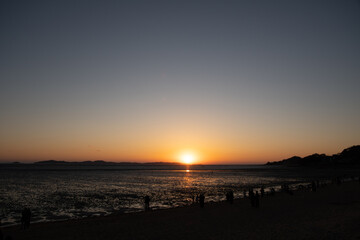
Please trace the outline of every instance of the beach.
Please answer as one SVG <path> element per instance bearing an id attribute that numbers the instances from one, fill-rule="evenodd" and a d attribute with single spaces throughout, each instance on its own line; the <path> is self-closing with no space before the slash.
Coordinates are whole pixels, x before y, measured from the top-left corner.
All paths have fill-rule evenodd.
<path id="1" fill-rule="evenodd" d="M 19 225 L 2 229 L 4 235 L 11 236 L 14 240 L 29 239 L 157 239 L 360 239 L 360 184 L 357 180 L 340 184 L 331 184 L 318 188 L 316 192 L 305 190 L 295 191 L 293 195 L 286 193 L 277 193 L 273 196 L 266 196 L 260 199 L 260 208 L 251 207 L 249 199 L 236 199 L 233 204 L 226 202 L 206 203 L 204 208 L 194 205 L 185 207 L 153 211 L 97 217 L 66 221 L 32 224 L 28 230 L 21 230 Z"/>

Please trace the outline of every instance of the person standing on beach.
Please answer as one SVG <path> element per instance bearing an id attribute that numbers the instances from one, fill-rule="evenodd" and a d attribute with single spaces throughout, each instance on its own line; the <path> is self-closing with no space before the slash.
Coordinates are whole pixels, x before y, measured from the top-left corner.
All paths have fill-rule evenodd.
<path id="1" fill-rule="evenodd" d="M 24 208 L 24 210 L 22 212 L 21 222 L 23 230 L 24 229 L 28 229 L 30 225 L 31 217 L 31 212 L 29 208 Z"/>
<path id="2" fill-rule="evenodd" d="M 227 201 L 231 204 L 233 204 L 234 196 L 233 191 L 231 190 L 227 192 L 226 197 Z"/>
<path id="3" fill-rule="evenodd" d="M 312 188 L 312 191 L 315 192 L 316 192 L 316 186 L 315 181 L 312 181 L 312 186 L 311 184 Z"/>
<path id="4" fill-rule="evenodd" d="M 200 207 L 203 208 L 204 206 L 204 202 L 205 198 L 204 194 L 201 193 L 199 199 L 200 203 Z"/>
<path id="5" fill-rule="evenodd" d="M 253 189 L 249 189 L 249 196 L 252 208 L 253 207 L 255 207 L 255 198 L 254 194 Z"/>
<path id="6" fill-rule="evenodd" d="M 150 205 L 149 207 L 150 199 L 150 198 L 147 194 L 144 199 L 145 208 L 145 212 L 146 211 L 150 210 Z"/>
<path id="7" fill-rule="evenodd" d="M 264 197 L 265 194 L 264 187 L 263 185 L 261 188 L 261 197 Z"/>
<path id="8" fill-rule="evenodd" d="M 23 209 L 21 219 L 21 225 L 22 229 L 25 229 L 25 213 L 26 215 L 25 209 Z"/>
<path id="9" fill-rule="evenodd" d="M 255 199 L 255 207 L 258 208 L 259 208 L 259 199 L 260 197 L 258 191 L 256 191 L 255 197 L 254 201 Z"/>
<path id="10" fill-rule="evenodd" d="M 338 177 L 336 179 L 337 184 L 340 185 L 341 183 L 341 179 L 342 178 Z"/>

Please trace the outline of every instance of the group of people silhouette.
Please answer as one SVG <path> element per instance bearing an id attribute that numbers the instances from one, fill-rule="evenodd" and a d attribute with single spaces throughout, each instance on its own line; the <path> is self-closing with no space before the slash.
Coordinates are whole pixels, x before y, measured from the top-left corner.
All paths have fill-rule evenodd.
<path id="1" fill-rule="evenodd" d="M 253 188 L 249 188 L 248 191 L 244 189 L 243 192 L 243 197 L 245 198 L 249 197 L 251 206 L 255 208 L 259 208 L 260 206 L 260 198 L 264 197 L 266 193 L 265 190 L 264 186 L 261 186 L 260 190 L 260 194 L 259 195 L 259 191 L 255 191 L 255 193 Z M 193 201 L 195 200 L 195 202 L 199 204 L 201 208 L 203 208 L 205 204 L 205 197 L 204 193 L 202 193 L 198 195 L 197 194 L 195 199 L 193 196 Z M 228 190 L 225 195 L 226 197 L 226 201 L 230 203 L 231 204 L 233 204 L 234 200 L 234 193 L 232 190 Z M 281 191 L 289 194 L 291 195 L 295 194 L 288 184 L 282 184 L 281 187 Z M 309 189 L 310 188 L 312 192 L 316 192 L 317 188 L 320 186 L 320 182 L 321 181 L 317 180 L 316 181 L 312 181 L 308 188 Z M 144 197 L 145 211 L 150 210 L 150 199 L 149 195 Z M 334 178 L 332 182 L 337 184 L 341 184 L 341 177 L 336 177 L 338 178 Z M 267 195 L 273 195 L 276 193 L 275 188 L 271 187 L 269 193 L 268 191 Z M 299 184 L 298 189 L 301 190 L 304 186 Z M 360 176 L 359 178 L 359 183 L 360 181 Z"/>
<path id="2" fill-rule="evenodd" d="M 251 206 L 254 207 L 258 208 L 259 207 L 260 197 L 258 190 L 254 195 L 254 192 L 252 188 L 250 188 L 248 194 L 249 197 L 251 202 Z M 196 196 L 195 201 L 200 204 L 198 205 L 202 208 L 204 208 L 205 202 L 205 197 L 204 193 L 200 193 L 200 194 Z M 144 198 L 144 209 L 145 211 L 149 211 L 151 209 L 150 206 L 150 196 L 146 195 Z M 234 194 L 232 190 L 228 190 L 230 191 L 226 192 L 226 200 L 231 204 L 233 204 L 234 200 Z M 261 192 L 261 196 L 262 198 L 265 194 L 265 191 L 263 187 L 262 187 L 260 191 Z M 245 189 L 244 192 L 244 198 L 247 196 L 246 191 Z"/>
<path id="3" fill-rule="evenodd" d="M 254 188 L 249 188 L 248 191 L 243 190 L 243 197 L 246 198 L 248 197 L 250 200 L 251 206 L 255 208 L 260 208 L 260 197 L 265 197 L 265 190 L 263 186 L 260 189 L 260 195 L 258 190 L 254 192 Z M 30 228 L 31 214 L 31 210 L 27 207 L 23 209 L 21 219 L 21 226 L 24 230 Z M 200 194 L 196 196 L 196 202 L 199 203 L 200 207 L 204 209 L 205 201 L 205 197 L 204 193 L 200 193 Z M 318 187 L 320 186 L 320 182 L 319 180 L 313 181 L 307 186 L 312 192 L 316 192 Z M 234 198 L 234 191 L 230 190 L 226 192 L 226 200 L 231 204 L 233 204 Z M 146 195 L 144 198 L 144 207 L 145 211 L 150 211 L 150 196 Z M 281 184 L 281 191 L 288 193 L 292 195 L 293 193 L 288 184 Z M 0 227 L 0 240 L 10 240 L 13 239 L 9 236 L 4 236 Z M 341 184 L 342 179 L 338 177 L 331 180 L 333 184 Z M 270 192 L 266 193 L 269 195 L 275 195 L 275 189 L 270 187 Z M 298 189 L 302 190 L 303 185 L 299 185 Z M 360 176 L 359 178 L 359 184 L 360 182 Z M 0 225 L 1 227 L 1 220 Z"/>
<path id="4" fill-rule="evenodd" d="M 31 215 L 31 210 L 27 207 L 22 210 L 21 223 L 21 228 L 24 230 L 29 228 L 30 227 Z M 1 228 L 1 218 L 0 221 L 0 240 L 11 240 L 13 239 L 12 236 L 8 235 L 4 235 Z"/>
<path id="5" fill-rule="evenodd" d="M 258 191 L 257 190 L 255 194 L 254 195 L 254 191 L 251 187 L 249 190 L 249 196 L 250 202 L 252 207 L 259 208 L 260 202 L 260 196 Z"/>
<path id="6" fill-rule="evenodd" d="M 293 195 L 293 192 L 290 188 L 288 184 L 282 184 L 281 187 L 281 191 L 287 193 L 291 195 Z"/>
<path id="7" fill-rule="evenodd" d="M 196 196 L 196 202 L 198 202 L 201 208 L 203 208 L 205 204 L 205 195 L 202 193 Z M 144 198 L 144 210 L 147 211 L 151 210 L 150 205 L 150 196 L 146 195 Z M 233 198 L 234 198 L 233 194 L 232 190 L 229 196 L 231 203 L 233 202 Z"/>

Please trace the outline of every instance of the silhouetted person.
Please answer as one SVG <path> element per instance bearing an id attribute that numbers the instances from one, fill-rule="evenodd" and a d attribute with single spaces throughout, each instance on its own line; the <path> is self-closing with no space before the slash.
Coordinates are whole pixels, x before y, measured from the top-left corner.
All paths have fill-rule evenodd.
<path id="1" fill-rule="evenodd" d="M 255 207 L 258 208 L 259 206 L 259 199 L 260 197 L 258 191 L 256 191 L 255 198 Z"/>
<path id="2" fill-rule="evenodd" d="M 202 209 L 204 206 L 204 202 L 205 198 L 204 194 L 200 194 L 199 198 L 200 206 Z"/>
<path id="3" fill-rule="evenodd" d="M 338 178 L 336 180 L 338 185 L 342 184 L 341 183 L 341 181 L 340 177 L 336 177 Z"/>
<path id="4" fill-rule="evenodd" d="M 249 197 L 250 197 L 254 195 L 253 189 L 251 188 L 249 188 L 249 195 L 248 193 Z"/>
<path id="5" fill-rule="evenodd" d="M 270 194 L 273 195 L 275 195 L 275 189 L 273 188 L 270 189 Z"/>
<path id="6" fill-rule="evenodd" d="M 288 192 L 289 188 L 289 185 L 285 184 L 284 183 L 281 187 L 281 190 L 284 192 Z"/>
<path id="7" fill-rule="evenodd" d="M 263 185 L 261 188 L 261 197 L 264 197 L 265 193 Z"/>
<path id="8" fill-rule="evenodd" d="M 22 212 L 21 222 L 23 230 L 24 229 L 28 229 L 30 225 L 31 217 L 31 212 L 29 208 L 25 208 Z"/>
<path id="9" fill-rule="evenodd" d="M 253 189 L 249 189 L 249 196 L 252 208 L 253 207 L 255 207 L 255 198 L 254 194 Z"/>
<path id="10" fill-rule="evenodd" d="M 145 212 L 146 211 L 150 210 L 150 204 L 149 206 L 150 202 L 150 198 L 147 194 L 144 199 L 145 208 Z"/>
<path id="11" fill-rule="evenodd" d="M 246 190 L 243 190 L 243 197 L 246 198 Z"/>
<path id="12" fill-rule="evenodd" d="M 230 203 L 233 204 L 234 198 L 234 194 L 232 190 L 231 189 L 229 193 L 230 197 Z"/>
<path id="13" fill-rule="evenodd" d="M 312 181 L 311 187 L 313 192 L 316 192 L 316 186 L 315 181 Z"/>
<path id="14" fill-rule="evenodd" d="M 226 197 L 226 198 L 229 203 L 233 204 L 234 196 L 233 191 L 231 190 L 227 192 Z"/>

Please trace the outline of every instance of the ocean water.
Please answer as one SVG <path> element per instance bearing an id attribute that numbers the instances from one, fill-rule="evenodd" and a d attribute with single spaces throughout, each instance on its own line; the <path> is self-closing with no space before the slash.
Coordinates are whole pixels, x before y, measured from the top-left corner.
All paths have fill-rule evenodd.
<path id="1" fill-rule="evenodd" d="M 256 189 L 265 186 L 267 191 L 270 186 L 278 190 L 283 183 L 296 185 L 306 183 L 314 179 L 329 177 L 330 173 L 298 171 L 273 167 L 257 166 L 211 166 L 191 167 L 194 169 L 186 169 L 182 167 L 147 166 L 123 167 L 84 167 L 78 166 L 68 167 L 31 167 L 25 166 L 15 167 L 2 165 L 0 169 L 0 217 L 3 226 L 19 224 L 23 207 L 29 207 L 32 212 L 32 222 L 40 222 L 62 220 L 66 219 L 108 215 L 114 213 L 135 212 L 143 210 L 143 197 L 149 195 L 151 199 L 150 205 L 152 209 L 159 209 L 183 206 L 192 204 L 197 194 L 204 193 L 206 202 L 224 200 L 226 191 L 233 190 L 235 198 L 243 197 L 243 190 L 252 187 Z"/>

